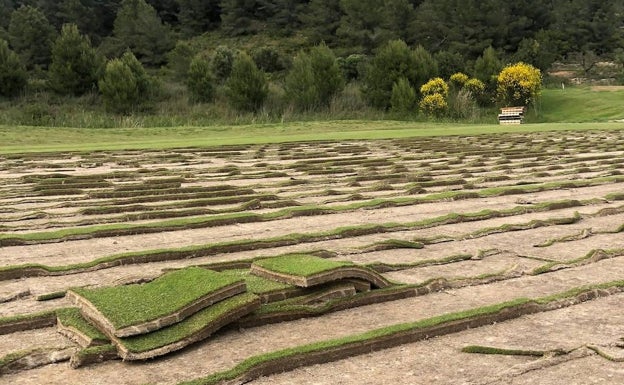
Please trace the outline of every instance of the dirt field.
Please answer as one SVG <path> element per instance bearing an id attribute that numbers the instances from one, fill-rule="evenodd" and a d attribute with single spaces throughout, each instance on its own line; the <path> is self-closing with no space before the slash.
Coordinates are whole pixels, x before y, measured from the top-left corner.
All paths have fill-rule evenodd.
<path id="1" fill-rule="evenodd" d="M 112 360 L 72 370 L 66 352 L 79 351 L 78 345 L 59 334 L 53 325 L 5 333 L 0 339 L 0 384 L 30 385 L 37 384 L 176 384 L 228 370 L 250 357 L 500 303 L 521 298 L 540 298 L 587 286 L 610 285 L 624 279 L 624 131 L 493 135 L 372 141 L 319 142 L 160 151 L 24 154 L 0 156 L 0 307 L 0 324 L 12 317 L 73 306 L 62 292 L 76 286 L 111 286 L 152 279 L 169 269 L 301 252 L 323 251 L 326 258 L 368 265 L 393 282 L 417 286 L 441 281 L 431 292 L 296 320 L 246 328 L 226 328 L 209 338 L 173 354 L 141 363 Z M 624 384 L 624 294 L 610 293 L 572 305 L 363 354 L 254 379 L 253 384 L 571 384 Z M 46 358 L 18 370 L 6 369 L 6 363 L 15 353 L 31 357 L 36 349 L 46 349 Z M 168 258 L 130 260 L 125 253 L 140 255 L 168 248 Z M 461 350 L 469 346 L 496 348 L 499 354 L 468 353 Z M 420 243 L 421 248 L 401 246 L 400 240 Z M 42 265 L 46 273 L 32 273 L 32 264 Z M 193 246 L 201 251 L 184 255 L 180 250 Z"/>

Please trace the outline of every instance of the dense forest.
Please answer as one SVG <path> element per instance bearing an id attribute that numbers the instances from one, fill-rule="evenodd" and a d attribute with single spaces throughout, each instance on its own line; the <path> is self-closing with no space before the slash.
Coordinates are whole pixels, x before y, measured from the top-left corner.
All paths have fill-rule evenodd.
<path id="1" fill-rule="evenodd" d="M 390 108 L 390 91 L 404 79 L 403 90 L 410 99 L 410 86 L 418 100 L 420 88 L 429 78 L 438 77 L 450 82 L 452 74 L 462 73 L 481 81 L 486 91 L 495 92 L 492 78 L 508 63 L 525 62 L 546 73 L 556 63 L 573 63 L 583 77 L 602 76 L 595 73 L 599 63 L 610 62 L 612 81 L 621 82 L 624 63 L 624 0 L 517 0 L 512 2 L 497 0 L 61 0 L 0 0 L 0 58 L 1 96 L 22 98 L 34 90 L 76 96 L 91 92 L 103 96 L 109 110 L 119 112 L 135 110 L 134 100 L 163 97 L 163 84 L 189 94 L 189 102 L 209 102 L 222 97 L 236 106 L 236 79 L 230 79 L 233 72 L 248 84 L 256 75 L 260 94 L 257 100 L 241 102 L 241 109 L 258 110 L 268 100 L 308 98 L 302 109 L 329 107 L 331 97 L 352 83 L 349 93 L 361 92 L 366 105 L 382 110 Z M 413 68 L 393 77 L 389 85 L 375 84 L 375 64 L 391 68 L 402 55 L 402 65 Z M 333 90 L 317 91 L 321 96 L 295 95 L 306 92 L 304 77 L 312 86 L 331 74 L 335 65 L 339 70 L 341 79 L 334 79 Z M 124 96 L 115 82 L 133 83 L 134 89 Z M 8 68 L 15 66 L 18 61 L 23 68 L 20 81 Z M 373 87 L 390 88 L 385 94 L 375 95 Z M 384 49 L 393 58 L 379 58 Z M 308 75 L 317 71 L 324 70 L 322 77 Z M 481 104 L 492 102 L 492 98 L 481 98 Z"/>

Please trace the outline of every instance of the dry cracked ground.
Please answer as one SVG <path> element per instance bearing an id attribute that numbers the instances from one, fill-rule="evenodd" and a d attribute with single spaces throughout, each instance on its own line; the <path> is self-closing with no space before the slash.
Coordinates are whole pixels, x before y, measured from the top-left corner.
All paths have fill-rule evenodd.
<path id="1" fill-rule="evenodd" d="M 333 259 L 374 266 L 393 282 L 417 285 L 436 280 L 442 284 L 427 294 L 329 313 L 321 316 L 249 328 L 228 328 L 173 355 L 138 363 L 113 360 L 72 370 L 66 359 L 77 347 L 51 327 L 8 332 L 0 337 L 0 363 L 15 353 L 46 350 L 45 358 L 19 370 L 0 370 L 0 384 L 26 385 L 41 384 L 176 384 L 229 369 L 246 359 L 265 353 L 522 298 L 539 298 L 590 285 L 607 284 L 624 280 L 624 130 L 486 135 L 371 141 L 312 142 L 160 151 L 125 151 L 82 153 L 13 154 L 0 157 L 0 269 L 20 271 L 35 263 L 59 272 L 45 275 L 2 276 L 0 283 L 0 315 L 3 319 L 71 306 L 61 293 L 75 286 L 105 286 L 151 279 L 172 268 L 322 250 Z M 251 384 L 623 384 L 624 376 L 624 294 L 614 293 L 608 296 L 455 333 L 255 379 Z M 210 251 L 177 258 L 112 266 L 96 261 L 129 252 L 139 254 L 158 249 L 177 249 L 199 245 Z M 467 353 L 467 346 L 496 348 L 499 354 Z M 244 241 L 250 247 L 224 249 L 210 246 Z M 423 248 L 403 247 L 399 241 L 421 242 Z M 292 241 L 280 244 L 269 242 L 278 238 Z M 344 228 L 373 230 L 347 232 Z"/>

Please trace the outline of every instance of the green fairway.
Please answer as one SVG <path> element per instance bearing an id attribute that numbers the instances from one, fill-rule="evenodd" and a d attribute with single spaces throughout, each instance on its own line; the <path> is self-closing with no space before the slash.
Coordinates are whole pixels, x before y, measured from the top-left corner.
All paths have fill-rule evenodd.
<path id="1" fill-rule="evenodd" d="M 256 144 L 324 140 L 375 139 L 427 136 L 472 135 L 506 133 L 575 130 L 593 130 L 624 129 L 624 123 L 565 123 L 529 124 L 503 127 L 496 124 L 478 125 L 455 123 L 432 123 L 393 121 L 318 121 L 295 123 L 228 126 L 182 127 L 86 128 L 40 127 L 18 127 L 0 126 L 0 153 L 112 150 L 131 149 L 157 149 L 245 144 Z"/>

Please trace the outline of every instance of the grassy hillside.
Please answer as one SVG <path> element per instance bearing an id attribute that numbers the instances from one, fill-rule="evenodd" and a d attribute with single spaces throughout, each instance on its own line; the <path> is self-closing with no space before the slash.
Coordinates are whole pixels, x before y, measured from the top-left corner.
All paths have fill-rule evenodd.
<path id="1" fill-rule="evenodd" d="M 538 104 L 539 115 L 536 119 L 531 117 L 531 121 L 548 122 L 604 122 L 614 120 L 624 119 L 624 109 L 623 105 L 624 97 L 624 87 L 597 88 L 585 87 L 566 87 L 564 91 L 562 88 L 552 89 L 544 89 L 541 100 Z"/>

